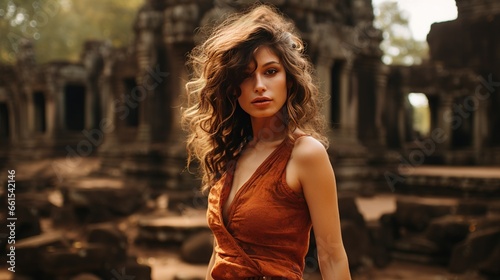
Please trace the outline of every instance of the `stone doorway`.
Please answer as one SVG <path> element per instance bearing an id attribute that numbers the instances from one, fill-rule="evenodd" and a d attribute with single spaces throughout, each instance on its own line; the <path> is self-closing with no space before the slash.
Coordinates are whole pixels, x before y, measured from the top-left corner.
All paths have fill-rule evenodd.
<path id="1" fill-rule="evenodd" d="M 496 92 L 492 94 L 491 107 L 490 106 L 492 113 L 489 114 L 492 116 L 490 132 L 491 132 L 491 146 L 499 148 L 500 146 L 500 113 L 497 108 L 500 108 L 500 93 Z"/>
<path id="2" fill-rule="evenodd" d="M 424 93 L 414 92 L 410 92 L 407 96 L 409 102 L 411 106 L 411 119 L 412 125 L 411 127 L 412 131 L 412 135 L 414 135 L 415 140 L 420 140 L 429 137 L 431 128 L 431 124 L 432 120 L 431 111 L 429 105 L 429 101 L 427 95 Z"/>
<path id="3" fill-rule="evenodd" d="M 34 106 L 34 117 L 35 131 L 37 132 L 44 133 L 46 130 L 46 101 L 45 96 L 43 92 L 36 92 L 33 94 Z"/>
<path id="4" fill-rule="evenodd" d="M 130 127 L 137 127 L 139 124 L 139 106 L 137 98 L 133 98 L 135 97 L 130 95 L 137 89 L 137 84 L 135 78 L 127 78 L 124 80 L 125 86 L 125 100 L 133 101 L 131 102 L 125 102 L 125 104 L 128 108 L 128 113 L 125 117 L 125 124 Z"/>
<path id="5" fill-rule="evenodd" d="M 454 100 L 455 108 L 458 108 L 459 112 L 455 111 L 452 126 L 453 131 L 452 136 L 452 148 L 456 149 L 460 149 L 469 148 L 472 146 L 472 141 L 474 118 L 474 112 L 466 109 L 464 104 L 466 104 L 466 97 L 459 97 Z M 460 112 L 466 112 L 466 114 L 460 114 Z"/>
<path id="6" fill-rule="evenodd" d="M 81 85 L 70 85 L 65 85 L 64 94 L 64 103 L 65 113 L 64 118 L 65 122 L 65 126 L 67 130 L 80 131 L 84 129 L 85 125 L 85 87 Z"/>
<path id="7" fill-rule="evenodd" d="M 331 105 L 330 116 L 330 122 L 334 128 L 338 128 L 340 124 L 341 94 L 342 86 L 341 82 L 342 82 L 341 76 L 344 65 L 344 61 L 340 60 L 335 60 L 333 66 L 331 70 L 331 86 L 330 101 Z"/>
<path id="8" fill-rule="evenodd" d="M 10 136 L 9 115 L 9 111 L 7 105 L 7 104 L 2 102 L 1 104 L 0 102 L 0 141 L 2 142 L 6 142 L 8 141 Z"/>

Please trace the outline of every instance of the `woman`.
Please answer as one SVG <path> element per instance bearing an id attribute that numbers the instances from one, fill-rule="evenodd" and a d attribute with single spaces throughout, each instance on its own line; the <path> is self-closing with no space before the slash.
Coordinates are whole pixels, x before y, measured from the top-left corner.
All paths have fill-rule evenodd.
<path id="1" fill-rule="evenodd" d="M 217 27 L 204 43 L 195 48 L 189 57 L 194 77 L 186 84 L 189 106 L 184 112 L 183 119 L 190 132 L 187 144 L 190 157 L 199 158 L 203 179 L 204 189 L 209 191 L 207 218 L 214 235 L 214 251 L 208 267 L 207 279 L 302 279 L 305 265 L 304 259 L 309 245 L 309 232 L 313 225 L 317 246 L 319 263 L 323 279 L 350 280 L 347 257 L 342 242 L 334 174 L 326 151 L 327 139 L 318 132 L 321 127 L 318 104 L 318 89 L 311 76 L 312 68 L 304 54 L 303 43 L 294 32 L 293 25 L 271 7 L 260 5 L 242 14 L 233 15 Z"/>

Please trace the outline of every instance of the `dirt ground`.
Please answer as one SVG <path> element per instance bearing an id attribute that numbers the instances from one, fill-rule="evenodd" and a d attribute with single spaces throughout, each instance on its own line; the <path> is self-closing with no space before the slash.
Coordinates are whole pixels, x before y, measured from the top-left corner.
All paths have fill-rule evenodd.
<path id="1" fill-rule="evenodd" d="M 365 268 L 355 272 L 354 271 L 352 276 L 353 280 L 479 280 L 483 278 L 473 273 L 458 275 L 452 274 L 447 271 L 446 267 L 419 264 L 400 261 L 393 261 L 390 265 L 382 269 L 377 268 L 369 265 Z M 206 271 L 206 266 L 193 266 L 182 264 L 179 260 L 169 259 L 152 264 L 153 268 L 153 280 L 173 279 L 174 275 L 196 275 L 202 278 Z M 361 213 L 363 214 L 366 220 L 378 219 L 382 213 L 394 212 L 396 205 L 396 199 L 395 195 L 388 194 L 365 198 L 357 198 L 357 204 Z M 321 275 L 317 272 L 304 275 L 304 280 L 322 280 Z"/>
<path id="2" fill-rule="evenodd" d="M 394 260 L 390 265 L 382 269 L 376 268 L 375 266 L 368 264 L 360 270 L 352 272 L 353 280 L 401 280 L 405 279 L 412 280 L 484 280 L 486 279 L 474 273 L 468 273 L 460 275 L 450 274 L 445 267 L 412 263 Z M 158 248 L 154 249 L 137 248 L 138 262 L 149 265 L 152 269 L 152 280 L 179 280 L 184 279 L 188 280 L 203 279 L 206 273 L 207 265 L 194 265 L 183 262 L 176 253 L 170 250 Z M 364 216 L 367 221 L 378 219 L 383 213 L 394 212 L 396 205 L 396 195 L 390 194 L 377 195 L 372 197 L 360 197 L 355 199 L 360 211 Z M 414 172 L 430 173 L 434 172 L 445 173 L 454 175 L 458 174 L 464 175 L 477 174 L 478 169 L 487 174 L 481 174 L 481 176 L 492 177 L 500 176 L 499 168 L 485 169 L 469 168 L 462 170 L 441 168 L 440 170 L 420 168 Z M 6 270 L 5 264 L 0 267 L 0 280 L 8 280 L 15 279 L 14 274 Z M 304 280 L 317 280 L 321 279 L 319 272 L 309 272 L 304 276 Z M 134 280 L 140 280 L 131 275 L 123 279 Z M 92 170 L 96 164 L 90 163 L 88 169 Z M 75 174 L 72 170 L 71 175 L 77 177 L 82 174 Z M 90 172 L 84 169 L 85 173 Z"/>
<path id="3" fill-rule="evenodd" d="M 352 273 L 353 280 L 484 280 L 486 279 L 473 272 L 459 275 L 449 273 L 445 267 L 413 263 L 395 260 L 387 267 L 380 269 L 368 264 L 365 268 L 359 270 Z M 207 269 L 206 265 L 192 265 L 184 263 L 174 254 L 166 256 L 164 252 L 158 251 L 151 251 L 146 254 L 150 257 L 141 259 L 144 262 L 148 264 L 153 268 L 152 277 L 153 280 L 188 279 L 195 279 L 199 277 L 203 280 Z M 395 209 L 395 195 L 388 194 L 367 198 L 357 198 L 357 203 L 361 213 L 364 215 L 366 220 L 378 219 L 381 214 L 394 211 Z M 321 275 L 317 272 L 311 272 L 304 275 L 304 280 L 322 280 Z"/>
<path id="4" fill-rule="evenodd" d="M 458 275 L 452 274 L 447 271 L 446 267 L 420 264 L 395 260 L 388 266 L 382 269 L 377 268 L 369 264 L 365 267 L 357 271 L 352 272 L 352 276 L 353 280 L 402 280 L 406 279 L 411 280 L 486 280 L 475 273 L 469 273 Z M 153 248 L 147 249 L 141 248 L 136 251 L 140 263 L 146 264 L 152 267 L 152 280 L 157 280 L 204 279 L 207 269 L 207 265 L 194 265 L 183 262 L 175 252 L 159 248 Z M 366 220 L 378 219 L 381 214 L 394 211 L 395 209 L 395 195 L 387 194 L 366 198 L 357 198 L 357 202 L 360 212 L 364 215 Z M 0 280 L 8 280 L 15 279 L 13 273 L 4 269 L 0 271 Z M 309 272 L 304 275 L 304 280 L 321 280 L 320 272 Z M 128 279 L 139 280 L 130 275 Z"/>

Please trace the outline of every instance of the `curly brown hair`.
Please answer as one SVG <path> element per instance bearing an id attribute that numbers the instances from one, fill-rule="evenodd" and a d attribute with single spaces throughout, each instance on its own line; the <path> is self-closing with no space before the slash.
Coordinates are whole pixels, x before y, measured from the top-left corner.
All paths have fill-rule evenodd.
<path id="1" fill-rule="evenodd" d="M 233 14 L 220 24 L 215 27 L 206 41 L 193 49 L 189 56 L 189 64 L 192 68 L 192 78 L 186 85 L 188 106 L 183 112 L 183 126 L 190 132 L 187 140 L 188 156 L 188 166 L 194 156 L 199 160 L 204 190 L 208 190 L 224 173 L 252 136 L 250 117 L 239 105 L 237 99 L 241 93 L 239 87 L 245 76 L 245 70 L 254 58 L 253 51 L 260 46 L 268 46 L 280 59 L 286 72 L 287 81 L 290 85 L 286 103 L 283 108 L 287 135 L 291 138 L 294 130 L 298 128 L 314 137 L 327 146 L 329 141 L 321 133 L 325 126 L 319 108 L 320 93 L 312 75 L 313 68 L 305 53 L 304 44 L 297 34 L 293 23 L 288 20 L 273 7 L 265 5 L 257 5 L 245 12 Z"/>

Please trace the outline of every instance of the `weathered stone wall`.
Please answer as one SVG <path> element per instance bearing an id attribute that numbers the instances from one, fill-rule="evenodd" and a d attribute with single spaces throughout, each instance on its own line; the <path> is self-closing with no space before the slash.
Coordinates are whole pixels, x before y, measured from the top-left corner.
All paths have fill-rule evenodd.
<path id="1" fill-rule="evenodd" d="M 500 38 L 497 31 L 500 26 L 500 5 L 497 1 L 475 0 L 457 0 L 458 16 L 456 20 L 433 24 L 427 38 L 430 50 L 430 60 L 418 66 L 404 67 L 393 67 L 390 78 L 391 82 L 390 89 L 398 85 L 403 97 L 410 92 L 422 92 L 427 95 L 431 113 L 431 133 L 422 141 L 431 141 L 436 148 L 426 154 L 424 163 L 459 165 L 500 165 L 500 133 L 497 129 L 500 125 L 499 107 L 500 93 L 500 72 L 497 66 L 500 62 Z M 406 139 L 400 138 L 399 141 L 393 138 L 392 142 L 404 144 Z M 408 121 L 403 127 L 407 131 L 412 131 Z"/>
<path id="2" fill-rule="evenodd" d="M 184 84 L 189 75 L 185 64 L 186 54 L 204 37 L 203 31 L 224 18 L 229 13 L 247 8 L 253 1 L 146 1 L 139 10 L 134 25 L 135 40 L 127 49 L 116 49 L 104 42 L 89 41 L 83 47 L 80 63 L 54 62 L 43 65 L 36 65 L 33 46 L 28 42 L 19 50 L 17 66 L 12 70 L 16 79 L 4 82 L 13 98 L 18 115 L 12 109 L 8 112 L 11 134 L 3 137 L 5 142 L 13 143 L 15 148 L 8 152 L 16 159 L 61 155 L 89 156 L 99 151 L 104 167 L 128 174 L 160 174 L 158 181 L 167 181 L 170 188 L 190 179 L 175 177 L 183 168 L 185 155 L 183 141 L 185 135 L 179 124 Z M 367 157 L 383 163 L 385 148 L 385 129 L 382 117 L 386 80 L 385 68 L 380 61 L 381 52 L 378 46 L 382 38 L 381 32 L 372 26 L 373 16 L 371 2 L 366 0 L 352 1 L 270 1 L 294 21 L 307 44 L 307 50 L 321 81 L 321 90 L 332 98 L 324 104 L 324 114 L 332 124 L 331 140 L 336 144 L 331 152 L 339 169 L 339 176 L 351 182 L 352 189 L 362 185 L 354 181 L 366 179 L 372 181 L 374 172 L 367 169 L 354 176 L 352 170 L 340 170 L 344 166 L 366 168 Z M 365 145 L 377 148 L 367 150 Z M 367 156 L 366 151 L 375 151 Z M 194 32 L 201 26 L 201 32 Z"/>

